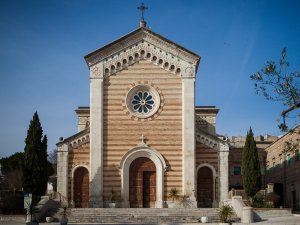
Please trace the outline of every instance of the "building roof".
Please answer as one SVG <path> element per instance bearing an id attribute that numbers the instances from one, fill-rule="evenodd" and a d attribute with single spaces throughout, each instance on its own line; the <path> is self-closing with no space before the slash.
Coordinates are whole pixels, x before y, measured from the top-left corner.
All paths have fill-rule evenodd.
<path id="1" fill-rule="evenodd" d="M 93 56 L 98 53 L 99 53 L 116 44 L 123 40 L 124 40 L 133 35 L 138 33 L 143 32 L 143 33 L 147 32 L 165 41 L 170 44 L 171 44 L 192 55 L 195 57 L 200 59 L 201 57 L 197 54 L 187 49 L 182 46 L 177 44 L 174 42 L 155 32 L 154 32 L 148 28 L 144 27 L 139 27 L 139 28 L 131 32 L 104 46 L 88 54 L 84 57 L 87 62 L 88 62 L 89 58 Z"/>
<path id="2" fill-rule="evenodd" d="M 195 65 L 195 71 L 197 71 L 198 65 L 201 57 L 195 53 L 156 33 L 145 27 L 141 27 L 120 38 L 94 51 L 88 54 L 84 57 L 88 66 L 90 67 L 96 64 L 101 61 L 106 61 L 121 54 L 126 49 L 131 51 L 140 43 L 146 42 L 151 45 L 155 48 L 161 49 L 165 54 L 182 60 L 186 62 L 191 65 Z"/>

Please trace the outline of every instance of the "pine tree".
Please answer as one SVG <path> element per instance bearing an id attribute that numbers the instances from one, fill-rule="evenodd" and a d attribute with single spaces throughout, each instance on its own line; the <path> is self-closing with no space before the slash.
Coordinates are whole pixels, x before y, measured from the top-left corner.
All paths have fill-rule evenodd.
<path id="1" fill-rule="evenodd" d="M 249 132 L 247 132 L 247 135 L 245 145 L 243 150 L 242 169 L 243 186 L 245 191 L 248 196 L 252 198 L 260 189 L 261 187 L 261 175 L 259 159 L 256 144 L 253 133 L 251 127 L 250 128 Z"/>
<path id="2" fill-rule="evenodd" d="M 36 204 L 38 201 L 40 196 L 44 195 L 46 191 L 48 178 L 51 172 L 49 169 L 49 163 L 47 159 L 47 135 L 43 136 L 43 132 L 39 118 L 37 112 L 35 112 L 33 118 L 30 122 L 29 128 L 27 132 L 27 136 L 25 140 L 24 156 L 23 171 L 23 189 L 25 193 L 32 193 L 33 197 L 33 204 Z"/>

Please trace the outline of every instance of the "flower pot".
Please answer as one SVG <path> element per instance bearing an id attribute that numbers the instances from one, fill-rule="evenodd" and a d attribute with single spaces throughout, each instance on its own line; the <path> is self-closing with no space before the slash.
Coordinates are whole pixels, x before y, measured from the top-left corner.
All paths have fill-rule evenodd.
<path id="1" fill-rule="evenodd" d="M 60 224 L 63 225 L 67 225 L 68 223 L 68 218 L 64 218 L 63 216 L 60 220 Z"/>
<path id="2" fill-rule="evenodd" d="M 208 217 L 204 216 L 202 217 L 201 218 L 201 223 L 208 223 Z"/>
<path id="3" fill-rule="evenodd" d="M 108 203 L 108 207 L 111 208 L 116 208 L 116 203 Z"/>
<path id="4" fill-rule="evenodd" d="M 176 202 L 168 202 L 168 208 L 176 208 Z"/>
<path id="5" fill-rule="evenodd" d="M 46 222 L 49 223 L 53 222 L 53 217 L 46 217 Z"/>

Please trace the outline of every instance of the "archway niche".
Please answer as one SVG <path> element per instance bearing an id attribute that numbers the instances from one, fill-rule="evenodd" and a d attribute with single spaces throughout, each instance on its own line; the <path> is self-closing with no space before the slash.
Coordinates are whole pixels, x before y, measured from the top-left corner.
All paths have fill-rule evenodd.
<path id="1" fill-rule="evenodd" d="M 86 208 L 88 207 L 89 197 L 89 174 L 88 170 L 84 167 L 77 167 L 74 172 L 73 181 L 73 196 L 74 206 L 77 208 Z"/>
<path id="2" fill-rule="evenodd" d="M 144 163 L 150 165 L 150 159 L 154 166 L 152 164 L 149 172 L 153 172 L 155 165 L 155 178 L 153 174 L 144 174 L 149 176 L 148 180 L 150 181 L 152 178 L 152 185 L 149 183 L 150 190 L 152 186 L 152 191 L 153 193 L 153 179 L 155 179 L 155 204 L 154 203 L 155 208 L 163 208 L 164 184 L 164 173 L 166 168 L 166 164 L 161 154 L 157 151 L 148 147 L 137 147 L 130 150 L 124 155 L 122 159 L 120 164 L 121 176 L 121 187 L 122 207 L 129 208 L 131 204 L 130 199 L 130 168 L 132 164 L 134 169 L 137 165 L 137 168 L 143 168 Z M 152 193 L 152 201 L 150 201 L 150 207 L 153 207 L 153 204 L 154 198 Z M 145 159 L 138 159 L 140 158 L 147 158 Z"/>

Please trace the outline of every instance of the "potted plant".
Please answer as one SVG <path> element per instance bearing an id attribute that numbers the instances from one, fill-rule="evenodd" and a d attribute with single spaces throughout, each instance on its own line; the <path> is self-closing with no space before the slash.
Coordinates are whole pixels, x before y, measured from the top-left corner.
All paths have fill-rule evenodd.
<path id="1" fill-rule="evenodd" d="M 116 203 L 117 195 L 115 191 L 114 190 L 113 188 L 111 191 L 111 195 L 110 202 L 108 204 L 109 208 L 116 208 Z"/>
<path id="2" fill-rule="evenodd" d="M 234 210 L 233 209 L 230 205 L 225 204 L 223 205 L 219 208 L 219 218 L 221 222 L 221 223 L 228 224 L 230 223 L 231 219 L 231 218 L 234 214 Z"/>
<path id="3" fill-rule="evenodd" d="M 178 190 L 175 188 L 171 188 L 169 192 L 169 193 L 168 197 L 172 199 L 172 202 L 169 202 L 168 205 L 169 208 L 175 208 L 176 204 L 175 200 L 177 200 L 179 196 L 178 194 Z"/>
<path id="4" fill-rule="evenodd" d="M 62 205 L 61 209 L 60 207 L 59 215 L 61 215 L 60 222 L 61 225 L 66 225 L 68 224 L 68 220 L 67 216 L 70 214 L 70 210 L 68 206 L 68 204 L 63 204 L 65 205 Z"/>

